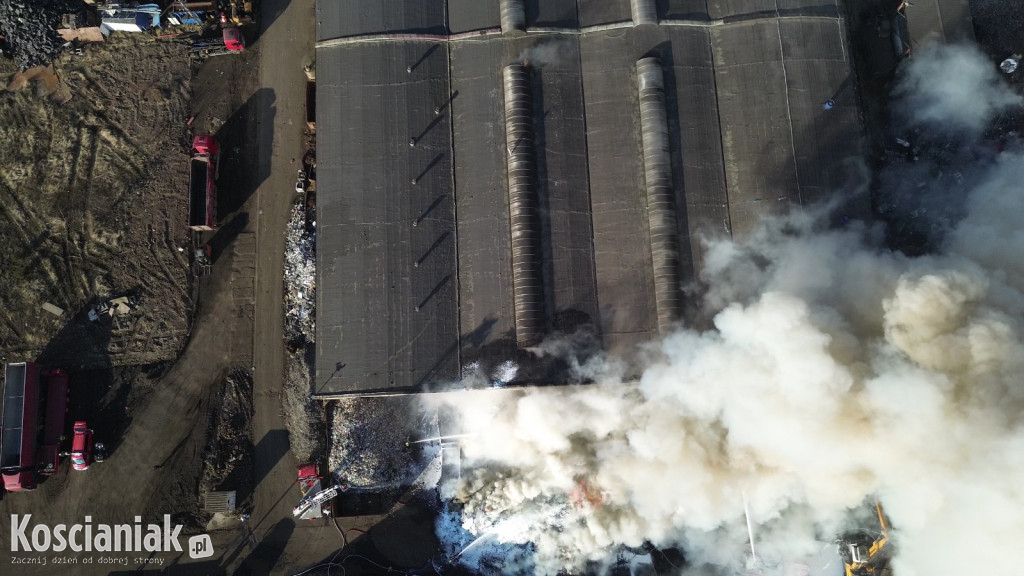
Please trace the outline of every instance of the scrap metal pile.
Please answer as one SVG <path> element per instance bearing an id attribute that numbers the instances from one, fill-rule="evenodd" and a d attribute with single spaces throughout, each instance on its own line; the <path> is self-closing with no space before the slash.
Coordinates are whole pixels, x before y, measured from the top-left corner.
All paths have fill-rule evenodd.
<path id="1" fill-rule="evenodd" d="M 57 30 L 62 15 L 68 13 L 76 13 L 85 7 L 83 0 L 4 0 L 0 5 L 0 33 L 5 39 L 4 49 L 9 52 L 18 60 L 22 70 L 35 66 L 50 64 L 60 53 L 65 41 L 58 35 Z"/>
<path id="2" fill-rule="evenodd" d="M 284 297 L 286 309 L 285 334 L 287 340 L 298 346 L 315 342 L 315 304 L 316 300 L 315 287 L 316 274 L 315 233 L 315 221 L 310 220 L 308 226 L 305 208 L 301 202 L 293 207 L 287 230 L 285 258 L 285 286 Z"/>
<path id="3" fill-rule="evenodd" d="M 356 398 L 339 400 L 334 406 L 332 417 L 329 465 L 335 482 L 346 484 L 350 489 L 381 490 L 411 485 L 422 468 L 418 463 L 423 456 L 422 445 L 415 440 L 430 432 L 430 423 L 416 407 L 415 401 L 405 397 L 382 397 L 378 398 Z M 436 435 L 436 423 L 433 429 Z"/>

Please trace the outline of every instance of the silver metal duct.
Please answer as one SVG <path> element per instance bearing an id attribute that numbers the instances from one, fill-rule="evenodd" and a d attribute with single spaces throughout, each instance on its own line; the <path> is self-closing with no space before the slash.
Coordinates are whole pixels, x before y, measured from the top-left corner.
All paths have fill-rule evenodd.
<path id="1" fill-rule="evenodd" d="M 631 0 L 631 6 L 632 18 L 634 25 L 653 24 L 658 24 L 656 0 Z"/>
<path id="2" fill-rule="evenodd" d="M 508 33 L 516 30 L 523 31 L 526 27 L 526 19 L 525 0 L 500 0 L 500 20 L 502 33 Z"/>
<path id="3" fill-rule="evenodd" d="M 536 154 L 533 128 L 533 115 L 529 68 L 522 64 L 513 64 L 506 67 L 503 72 L 510 218 L 513 287 L 515 306 L 515 321 L 517 341 L 520 346 L 528 346 L 537 343 L 543 334 L 545 321 L 541 242 L 539 226 Z"/>
<path id="4" fill-rule="evenodd" d="M 674 322 L 680 318 L 682 308 L 678 246 L 678 231 L 673 189 L 667 115 L 664 90 L 664 78 L 660 61 L 653 57 L 640 59 L 636 64 L 638 81 L 644 167 L 658 323 L 659 331 L 664 335 L 670 331 Z"/>

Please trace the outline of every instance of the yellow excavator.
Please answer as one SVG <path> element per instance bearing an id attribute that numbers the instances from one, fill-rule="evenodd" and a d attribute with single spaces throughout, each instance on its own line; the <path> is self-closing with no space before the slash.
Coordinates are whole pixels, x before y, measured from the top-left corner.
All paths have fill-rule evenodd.
<path id="1" fill-rule="evenodd" d="M 890 542 L 890 526 L 880 503 L 876 501 L 875 505 L 880 526 L 880 532 L 874 532 L 862 530 L 845 535 L 839 542 L 839 551 L 845 567 L 845 576 L 891 576 L 891 570 L 888 565 L 891 558 L 892 546 Z"/>

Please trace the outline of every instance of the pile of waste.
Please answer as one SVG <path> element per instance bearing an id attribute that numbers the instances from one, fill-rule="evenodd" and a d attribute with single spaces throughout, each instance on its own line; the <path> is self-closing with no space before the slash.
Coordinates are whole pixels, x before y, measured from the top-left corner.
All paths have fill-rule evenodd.
<path id="1" fill-rule="evenodd" d="M 306 214 L 303 206 L 300 202 L 293 207 L 287 230 L 284 270 L 284 299 L 286 308 L 285 325 L 285 338 L 297 346 L 305 345 L 315 341 L 315 304 L 316 300 L 315 285 L 316 275 L 315 220 L 306 225 Z"/>
<path id="2" fill-rule="evenodd" d="M 414 400 L 404 397 L 382 397 L 378 398 L 356 398 L 339 400 L 334 406 L 332 417 L 329 465 L 335 480 L 355 489 L 380 490 L 411 485 L 423 468 L 423 444 L 416 441 L 430 432 L 429 420 L 417 407 Z"/>
<path id="3" fill-rule="evenodd" d="M 65 41 L 58 35 L 57 30 L 62 15 L 68 13 L 76 13 L 86 7 L 82 0 L 4 0 L 0 5 L 0 33 L 5 39 L 4 49 L 19 61 L 22 70 L 35 66 L 48 64 L 55 60 L 60 53 Z"/>
<path id="4" fill-rule="evenodd" d="M 461 380 L 464 387 L 469 388 L 496 387 L 503 387 L 514 381 L 519 372 L 519 366 L 514 360 L 505 360 L 492 367 L 488 370 L 478 359 L 463 366 L 461 370 Z"/>

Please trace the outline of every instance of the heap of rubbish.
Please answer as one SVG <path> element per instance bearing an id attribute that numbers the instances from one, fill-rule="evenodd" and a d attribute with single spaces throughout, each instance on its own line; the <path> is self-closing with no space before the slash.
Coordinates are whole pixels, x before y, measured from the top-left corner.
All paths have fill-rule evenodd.
<path id="1" fill-rule="evenodd" d="M 286 234 L 286 243 L 284 272 L 285 334 L 286 339 L 298 346 L 315 342 L 315 304 L 316 300 L 315 285 L 316 276 L 315 229 L 315 221 L 310 220 L 308 226 L 305 209 L 302 203 L 298 203 L 293 207 Z"/>
<path id="2" fill-rule="evenodd" d="M 76 13 L 85 7 L 83 0 L 5 0 L 0 3 L 0 36 L 4 37 L 4 50 L 10 53 L 18 60 L 22 70 L 41 65 L 46 65 L 54 61 L 60 53 L 65 42 L 58 34 L 57 29 L 63 15 L 69 13 Z"/>
<path id="3" fill-rule="evenodd" d="M 331 420 L 331 433 L 329 466 L 336 483 L 343 483 L 351 489 L 372 491 L 387 490 L 413 484 L 436 448 L 420 440 L 428 435 L 436 435 L 436 423 L 418 409 L 415 400 L 405 397 L 344 398 L 335 403 Z"/>

